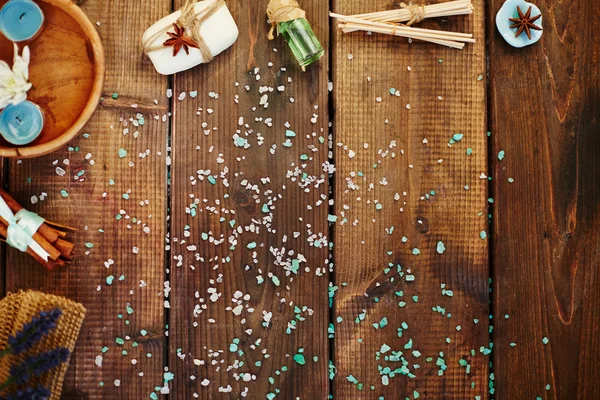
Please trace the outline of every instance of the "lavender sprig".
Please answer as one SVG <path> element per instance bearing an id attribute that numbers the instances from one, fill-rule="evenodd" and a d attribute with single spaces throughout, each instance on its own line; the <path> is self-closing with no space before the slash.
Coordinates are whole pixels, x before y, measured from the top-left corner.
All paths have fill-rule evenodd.
<path id="1" fill-rule="evenodd" d="M 14 394 L 6 396 L 0 396 L 0 400 L 47 400 L 51 394 L 49 390 L 45 387 L 41 386 L 38 386 L 33 388 L 27 388 L 23 390 L 17 390 Z"/>
<path id="2" fill-rule="evenodd" d="M 8 354 L 17 355 L 27 351 L 52 330 L 56 328 L 58 319 L 62 315 L 62 311 L 58 308 L 48 311 L 42 311 L 37 315 L 33 317 L 31 321 L 23 325 L 22 329 L 16 333 L 16 335 L 8 337 L 8 347 L 0 352 L 0 358 Z"/>
<path id="3" fill-rule="evenodd" d="M 61 364 L 61 363 L 66 362 L 71 352 L 66 348 L 61 347 L 33 356 L 28 356 L 22 363 L 10 366 L 10 375 L 6 382 L 0 385 L 0 392 L 12 384 L 22 385 L 28 382 L 32 376 L 38 377 Z"/>

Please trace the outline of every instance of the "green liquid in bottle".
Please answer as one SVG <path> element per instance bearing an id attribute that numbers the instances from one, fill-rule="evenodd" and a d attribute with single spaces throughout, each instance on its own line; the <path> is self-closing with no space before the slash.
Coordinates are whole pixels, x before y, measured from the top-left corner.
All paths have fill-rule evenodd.
<path id="1" fill-rule="evenodd" d="M 279 32 L 284 38 L 289 45 L 295 57 L 302 68 L 306 67 L 319 59 L 324 55 L 325 51 L 313 31 L 308 21 L 304 18 L 299 18 L 294 20 L 278 23 Z"/>

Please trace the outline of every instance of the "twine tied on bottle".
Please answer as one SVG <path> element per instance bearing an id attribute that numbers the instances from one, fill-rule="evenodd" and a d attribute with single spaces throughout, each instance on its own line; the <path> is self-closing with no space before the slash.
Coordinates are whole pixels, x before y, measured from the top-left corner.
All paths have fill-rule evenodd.
<path id="1" fill-rule="evenodd" d="M 203 23 L 209 19 L 218 10 L 225 5 L 225 0 L 202 0 L 202 1 L 211 3 L 198 12 L 194 11 L 197 0 L 187 0 L 180 10 L 181 14 L 175 23 L 180 27 L 184 29 L 185 33 L 198 44 L 199 49 L 205 62 L 211 61 L 213 56 L 205 40 L 200 34 L 200 29 Z M 160 50 L 165 48 L 164 44 L 152 45 L 156 40 L 172 28 L 172 24 L 170 24 L 149 37 L 143 44 L 144 54 Z"/>
<path id="2" fill-rule="evenodd" d="M 426 12 L 425 7 L 426 6 L 415 4 L 409 1 L 409 5 L 404 2 L 400 3 L 400 8 L 405 9 L 409 11 L 411 15 L 411 19 L 404 25 L 411 26 L 412 24 L 421 22 L 425 17 Z"/>
<path id="3" fill-rule="evenodd" d="M 267 15 L 271 23 L 271 28 L 267 36 L 269 40 L 274 40 L 274 31 L 278 23 L 289 21 L 300 18 L 305 18 L 306 12 L 299 7 L 299 3 L 295 0 L 270 0 L 270 1 L 267 7 Z"/>

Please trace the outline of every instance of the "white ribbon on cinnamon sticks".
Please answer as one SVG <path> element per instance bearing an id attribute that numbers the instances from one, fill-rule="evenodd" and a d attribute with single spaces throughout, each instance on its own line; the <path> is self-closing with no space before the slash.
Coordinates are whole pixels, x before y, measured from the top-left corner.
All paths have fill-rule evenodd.
<path id="1" fill-rule="evenodd" d="M 22 209 L 15 214 L 13 213 L 4 199 L 0 195 L 0 215 L 8 224 L 7 235 L 6 242 L 11 246 L 25 253 L 28 247 L 44 260 L 47 262 L 49 258 L 49 253 L 44 250 L 33 238 L 34 235 L 44 222 L 43 218 L 36 214 L 27 210 Z"/>

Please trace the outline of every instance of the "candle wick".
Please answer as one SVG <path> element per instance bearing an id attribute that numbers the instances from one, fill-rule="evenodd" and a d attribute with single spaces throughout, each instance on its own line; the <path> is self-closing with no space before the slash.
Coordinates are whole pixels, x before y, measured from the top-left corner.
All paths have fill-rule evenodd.
<path id="1" fill-rule="evenodd" d="M 24 12 L 20 15 L 19 20 L 21 20 L 25 17 L 26 13 L 27 12 Z"/>

